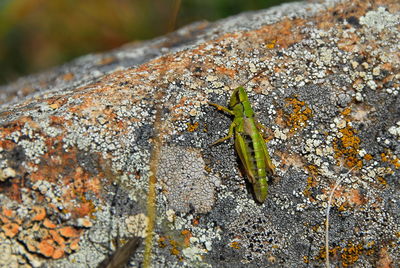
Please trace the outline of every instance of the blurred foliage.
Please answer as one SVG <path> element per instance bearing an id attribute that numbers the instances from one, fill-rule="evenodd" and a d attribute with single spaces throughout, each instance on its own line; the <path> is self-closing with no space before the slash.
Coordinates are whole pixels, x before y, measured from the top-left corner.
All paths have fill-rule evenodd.
<path id="1" fill-rule="evenodd" d="M 20 76 L 39 71 L 54 65 L 58 65 L 80 55 L 92 52 L 108 50 L 128 42 L 147 39 L 161 35 L 179 27 L 198 20 L 207 20 L 211 21 L 249 10 L 256 10 L 279 4 L 289 0 L 248 0 L 244 1 L 232 0 L 89 0 L 82 1 L 72 0 L 58 0 L 54 1 L 42 0 L 0 0 L 0 84 L 8 83 Z"/>

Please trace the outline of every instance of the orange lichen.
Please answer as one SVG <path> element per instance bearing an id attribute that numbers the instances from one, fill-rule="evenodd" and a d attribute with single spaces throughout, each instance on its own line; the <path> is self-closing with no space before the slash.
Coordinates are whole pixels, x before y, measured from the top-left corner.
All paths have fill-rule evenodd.
<path id="1" fill-rule="evenodd" d="M 180 249 L 181 249 L 190 245 L 190 238 L 192 235 L 190 231 L 188 230 L 185 230 L 181 231 L 181 235 L 183 235 L 183 243 L 181 237 L 179 237 L 179 241 L 172 239 L 171 236 L 161 236 L 158 240 L 158 246 L 161 248 L 167 248 L 169 243 L 169 250 L 171 254 L 175 256 L 181 261 L 183 260 Z"/>
<path id="2" fill-rule="evenodd" d="M 333 195 L 332 204 L 337 206 L 339 211 L 344 211 L 349 208 L 353 208 L 357 206 L 360 206 L 366 203 L 365 197 L 364 197 L 358 189 L 348 189 L 339 186 L 336 190 Z M 331 189 L 328 191 L 324 190 L 324 193 L 328 194 L 332 191 L 330 190 L 333 189 L 334 185 L 331 185 Z M 339 200 L 343 200 L 344 201 L 339 201 Z"/>
<path id="3" fill-rule="evenodd" d="M 46 218 L 45 220 L 44 218 L 43 225 L 43 226 L 47 228 L 52 229 L 56 228 L 56 226 L 53 222 Z"/>
<path id="4" fill-rule="evenodd" d="M 74 238 L 79 237 L 81 232 L 78 230 L 70 226 L 65 226 L 67 227 L 63 227 L 58 230 L 61 235 L 67 238 Z"/>
<path id="5" fill-rule="evenodd" d="M 397 169 L 399 169 L 400 167 L 400 159 L 395 155 L 393 155 L 391 151 L 387 150 L 386 151 L 385 153 L 381 153 L 381 158 L 383 162 L 387 162 L 391 164 Z"/>
<path id="6" fill-rule="evenodd" d="M 187 131 L 192 132 L 193 132 L 198 128 L 199 124 L 198 122 L 193 123 L 195 124 L 187 123 L 186 122 L 187 127 Z"/>
<path id="7" fill-rule="evenodd" d="M 179 243 L 177 241 L 170 239 L 169 242 L 171 246 L 170 251 L 171 254 L 175 256 L 180 260 L 181 260 L 182 262 L 183 258 L 180 254 L 180 250 L 178 249 Z"/>
<path id="8" fill-rule="evenodd" d="M 72 250 L 78 250 L 79 248 L 79 239 L 75 239 L 73 240 L 72 240 L 69 246 Z"/>
<path id="9" fill-rule="evenodd" d="M 348 107 L 344 109 L 341 113 L 342 115 L 346 116 L 350 115 L 351 111 L 351 108 Z"/>
<path id="10" fill-rule="evenodd" d="M 302 101 L 298 100 L 296 96 L 292 98 L 287 98 L 285 99 L 287 103 L 286 106 L 290 106 L 292 110 L 292 112 L 286 115 L 286 123 L 290 128 L 291 126 L 290 132 L 293 133 L 297 131 L 306 126 L 307 126 L 307 122 L 312 116 L 312 112 L 310 108 L 306 105 L 304 101 Z"/>
<path id="11" fill-rule="evenodd" d="M 306 187 L 303 192 L 303 193 L 305 196 L 310 198 L 311 196 L 311 190 L 310 192 L 311 188 L 312 188 L 316 186 L 316 182 L 314 178 L 314 177 L 309 176 L 308 178 L 307 176 L 307 183 Z M 312 201 L 314 201 L 313 199 Z"/>
<path id="12" fill-rule="evenodd" d="M 63 257 L 67 253 L 72 253 L 70 252 L 79 248 L 78 244 L 79 238 L 71 237 L 80 234 L 80 230 L 76 230 L 70 226 L 66 226 L 62 227 L 57 230 L 53 229 L 46 229 L 43 222 L 43 226 L 39 223 L 35 223 L 33 226 L 26 223 L 25 230 L 29 231 L 29 233 L 34 232 L 36 233 L 36 237 L 34 239 L 29 236 L 24 236 L 23 242 L 30 252 L 37 253 L 49 258 L 56 259 Z"/>
<path id="13" fill-rule="evenodd" d="M 373 159 L 372 155 L 369 154 L 365 154 L 363 158 L 368 161 L 369 161 Z"/>
<path id="14" fill-rule="evenodd" d="M 343 248 L 341 255 L 342 263 L 343 266 L 346 267 L 353 265 L 359 258 L 363 251 L 363 247 L 360 243 L 356 245 L 350 242 L 347 246 L 348 247 Z"/>
<path id="15" fill-rule="evenodd" d="M 163 236 L 161 236 L 158 240 L 158 245 L 160 248 L 164 248 L 167 247 L 166 241 L 167 243 L 167 237 Z"/>
<path id="16" fill-rule="evenodd" d="M 7 223 L 2 226 L 2 230 L 3 230 L 6 236 L 11 238 L 15 236 L 19 231 L 19 225 L 15 223 Z"/>
<path id="17" fill-rule="evenodd" d="M 14 215 L 14 211 L 10 209 L 6 208 L 8 207 L 3 206 L 2 208 L 2 212 L 1 214 L 9 218 L 13 216 Z"/>
<path id="18" fill-rule="evenodd" d="M 46 211 L 44 207 L 36 206 L 35 207 L 34 205 L 33 210 L 35 213 L 34 218 L 33 216 L 32 221 L 42 221 L 46 216 Z"/>
<path id="19" fill-rule="evenodd" d="M 376 178 L 379 183 L 385 186 L 386 184 L 387 186 L 387 182 L 383 177 L 379 176 Z"/>
<path id="20" fill-rule="evenodd" d="M 308 165 L 305 167 L 310 174 L 311 176 L 315 177 L 319 176 L 320 173 L 317 166 L 313 165 Z"/>
<path id="21" fill-rule="evenodd" d="M 240 249 L 241 247 L 239 242 L 237 241 L 233 241 L 235 242 L 231 242 L 229 246 L 235 249 Z"/>
<path id="22" fill-rule="evenodd" d="M 74 74 L 72 73 L 67 73 L 65 74 L 64 74 L 62 78 L 66 81 L 69 81 L 73 79 L 74 78 Z"/>
<path id="23" fill-rule="evenodd" d="M 207 173 L 211 173 L 212 169 L 210 166 L 206 165 L 205 164 L 204 169 Z"/>
<path id="24" fill-rule="evenodd" d="M 55 250 L 54 246 L 52 244 L 51 240 L 42 240 L 39 244 L 38 246 L 39 252 L 43 255 L 47 257 L 51 257 L 53 254 Z"/>
<path id="25" fill-rule="evenodd" d="M 4 187 L 0 187 L 0 190 L 10 198 L 10 199 L 19 203 L 22 202 L 21 195 L 21 184 L 19 180 L 12 180 L 10 185 L 9 186 L 5 185 Z"/>
<path id="26" fill-rule="evenodd" d="M 361 243 L 357 244 L 352 243 L 354 242 L 349 242 L 346 247 L 342 248 L 338 246 L 334 247 L 335 248 L 330 248 L 329 252 L 330 258 L 340 258 L 341 264 L 344 267 L 349 267 L 354 265 L 357 261 L 361 255 L 370 255 L 374 253 L 376 248 L 372 247 L 371 249 L 364 249 L 364 247 Z M 325 251 L 325 247 L 322 247 L 319 252 L 319 254 L 313 259 L 320 260 L 324 260 L 326 257 Z"/>
<path id="27" fill-rule="evenodd" d="M 272 49 L 275 48 L 275 47 L 277 40 L 272 40 L 266 44 L 266 48 L 268 49 Z"/>
<path id="28" fill-rule="evenodd" d="M 351 189 L 348 193 L 348 199 L 351 205 L 357 205 L 359 206 L 365 203 L 365 201 L 364 196 L 360 193 L 359 189 Z"/>
<path id="29" fill-rule="evenodd" d="M 174 247 L 170 249 L 170 252 L 172 255 L 179 256 L 180 252 L 176 247 Z"/>
<path id="30" fill-rule="evenodd" d="M 49 233 L 54 241 L 60 246 L 63 247 L 65 247 L 65 239 L 61 236 L 60 235 L 57 231 L 53 230 L 49 230 Z"/>
<path id="31" fill-rule="evenodd" d="M 188 230 L 182 230 L 181 233 L 184 237 L 184 241 L 183 243 L 185 247 L 189 247 L 190 245 L 190 238 L 192 237 L 192 233 Z"/>
<path id="32" fill-rule="evenodd" d="M 64 256 L 64 251 L 60 249 L 56 248 L 53 253 L 52 256 L 53 259 L 58 259 Z"/>
<path id="33" fill-rule="evenodd" d="M 192 225 L 193 225 L 195 226 L 199 224 L 199 217 L 197 217 L 192 220 Z"/>
<path id="34" fill-rule="evenodd" d="M 362 167 L 362 161 L 359 157 L 358 153 L 360 148 L 360 138 L 356 136 L 356 130 L 352 128 L 348 123 L 345 128 L 339 130 L 341 137 L 334 140 L 333 145 L 334 150 L 335 154 L 335 158 L 339 160 L 340 158 L 344 158 L 344 165 L 349 168 L 357 167 L 360 168 Z"/>
<path id="35" fill-rule="evenodd" d="M 303 262 L 307 264 L 310 262 L 309 257 L 307 256 L 303 256 Z"/>
<path id="36" fill-rule="evenodd" d="M 96 208 L 92 200 L 87 200 L 87 199 L 83 197 L 79 199 L 81 200 L 81 202 L 78 207 L 73 208 L 71 212 L 75 217 L 80 218 L 87 216 L 91 216 L 96 210 Z"/>
<path id="37" fill-rule="evenodd" d="M 228 75 L 229 77 L 234 78 L 235 74 L 236 76 L 237 71 L 234 69 L 223 67 L 217 66 L 215 69 L 217 73 Z"/>
<path id="38" fill-rule="evenodd" d="M 310 191 L 312 188 L 317 186 L 317 182 L 315 179 L 318 175 L 319 177 L 319 172 L 318 168 L 314 165 L 309 165 L 305 167 L 311 176 L 307 177 L 307 183 L 306 187 L 303 192 L 304 195 L 310 198 L 311 198 L 311 193 Z M 314 199 L 311 200 L 314 201 Z"/>

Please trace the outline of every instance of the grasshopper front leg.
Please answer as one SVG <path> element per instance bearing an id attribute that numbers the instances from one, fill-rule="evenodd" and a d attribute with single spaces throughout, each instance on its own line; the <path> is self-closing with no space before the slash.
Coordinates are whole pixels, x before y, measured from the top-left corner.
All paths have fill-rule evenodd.
<path id="1" fill-rule="evenodd" d="M 212 146 L 222 142 L 233 137 L 233 136 L 235 125 L 234 121 L 230 126 L 229 130 L 228 135 L 224 137 L 219 139 L 210 145 Z"/>
<path id="2" fill-rule="evenodd" d="M 222 142 L 233 137 L 233 134 L 235 126 L 235 122 L 233 122 L 230 126 L 229 130 L 228 135 L 224 137 L 219 139 L 210 145 L 212 146 L 214 145 Z M 219 105 L 215 103 L 208 102 L 208 104 L 213 106 L 217 108 L 219 110 L 221 110 L 229 114 L 234 115 L 235 115 L 233 111 L 232 111 L 226 107 Z"/>

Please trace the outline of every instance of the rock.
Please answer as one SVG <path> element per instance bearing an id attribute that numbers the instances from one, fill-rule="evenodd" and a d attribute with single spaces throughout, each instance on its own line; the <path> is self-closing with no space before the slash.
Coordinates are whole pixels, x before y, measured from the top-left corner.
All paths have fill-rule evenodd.
<path id="1" fill-rule="evenodd" d="M 398 1 L 386 0 L 376 2 L 325 0 L 327 1 L 290 3 L 264 10 L 245 13 L 212 23 L 196 23 L 157 39 L 128 45 L 106 53 L 86 56 L 42 74 L 29 76 L 1 88 L 0 127 L 0 201 L 0 244 L 7 244 L 2 262 L 12 267 L 10 260 L 29 266 L 38 266 L 45 262 L 47 267 L 95 267 L 118 247 L 133 236 L 144 236 L 147 227 L 154 230 L 151 266 L 204 267 L 281 267 L 322 266 L 326 264 L 325 245 L 325 223 L 329 209 L 329 261 L 331 265 L 369 267 L 378 265 L 395 266 L 399 263 L 400 201 L 399 91 L 399 35 L 400 5 Z M 257 118 L 266 128 L 265 133 L 276 176 L 270 179 L 267 199 L 262 205 L 256 202 L 251 188 L 241 169 L 231 140 L 211 147 L 210 144 L 227 133 L 231 121 L 229 117 L 209 106 L 208 101 L 225 106 L 233 89 L 241 85 L 245 87 Z M 130 266 L 136 267 L 146 262 L 146 239 L 132 255 Z"/>

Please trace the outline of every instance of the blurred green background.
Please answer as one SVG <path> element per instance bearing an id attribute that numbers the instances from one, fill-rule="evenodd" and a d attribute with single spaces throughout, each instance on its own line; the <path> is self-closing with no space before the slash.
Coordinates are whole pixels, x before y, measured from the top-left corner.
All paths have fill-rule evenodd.
<path id="1" fill-rule="evenodd" d="M 0 85 L 8 83 L 21 76 L 39 71 L 62 63 L 84 54 L 109 50 L 131 41 L 149 39 L 163 34 L 195 21 L 202 20 L 212 21 L 245 11 L 262 9 L 290 1 L 280 0 L 148 0 L 86 0 L 82 1 L 74 0 L 0 0 Z"/>

